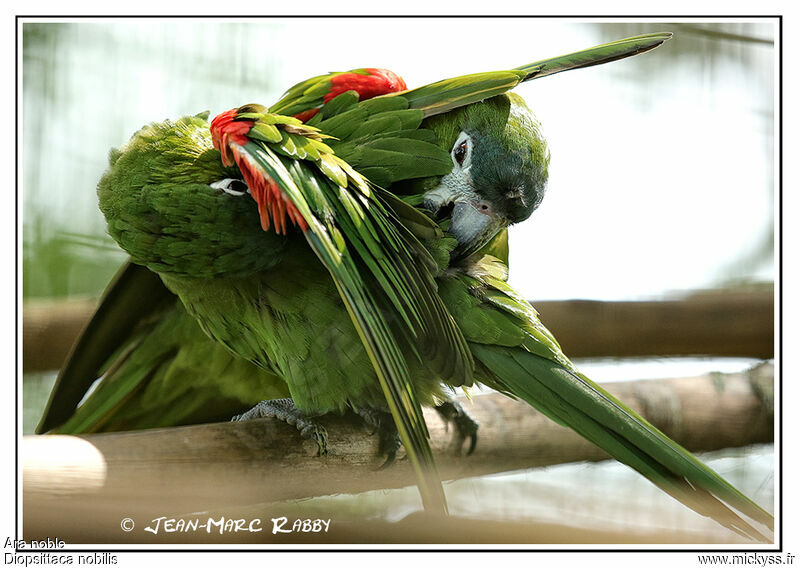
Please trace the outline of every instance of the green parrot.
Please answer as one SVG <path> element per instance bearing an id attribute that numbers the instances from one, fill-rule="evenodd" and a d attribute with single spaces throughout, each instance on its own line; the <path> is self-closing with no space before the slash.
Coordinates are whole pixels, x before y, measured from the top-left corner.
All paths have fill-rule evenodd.
<path id="1" fill-rule="evenodd" d="M 370 68 L 316 77 L 295 86 L 271 109 L 250 104 L 217 116 L 210 126 L 202 115 L 146 126 L 122 149 L 111 154 L 111 166 L 97 192 L 112 235 L 134 261 L 121 270 L 58 378 L 39 429 L 66 432 L 130 428 L 220 419 L 260 399 L 290 398 L 263 402 L 242 417 L 270 415 L 288 420 L 306 435 L 323 438 L 313 416 L 348 409 L 389 410 L 415 471 L 425 506 L 445 510 L 444 495 L 435 470 L 420 407 L 446 400 L 446 389 L 472 385 L 475 380 L 525 401 L 600 446 L 688 506 L 745 535 L 762 539 L 762 534 L 729 507 L 771 528 L 773 518 L 658 430 L 576 371 L 530 306 L 506 284 L 506 226 L 527 219 L 543 199 L 549 156 L 537 122 L 520 98 L 506 92 L 524 80 L 609 61 L 654 49 L 670 34 L 640 36 L 509 70 L 454 78 L 411 90 L 393 73 Z M 77 408 L 93 380 L 105 375 L 96 390 Z"/>

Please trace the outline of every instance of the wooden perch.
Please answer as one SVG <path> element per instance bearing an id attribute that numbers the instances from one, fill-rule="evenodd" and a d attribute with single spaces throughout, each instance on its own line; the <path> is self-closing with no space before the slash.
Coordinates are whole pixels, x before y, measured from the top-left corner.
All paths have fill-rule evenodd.
<path id="1" fill-rule="evenodd" d="M 698 293 L 680 300 L 639 302 L 563 301 L 534 302 L 544 323 L 554 334 L 570 358 L 599 357 L 626 357 L 692 355 L 733 356 L 772 358 L 774 351 L 774 300 L 772 287 L 760 287 L 750 290 L 721 290 Z M 28 372 L 58 369 L 83 326 L 93 313 L 96 301 L 91 300 L 27 302 L 23 310 L 23 371 Z"/>
<path id="2" fill-rule="evenodd" d="M 24 372 L 59 370 L 73 344 L 94 312 L 98 301 L 91 299 L 81 299 L 79 300 L 45 301 L 27 302 L 23 304 L 23 348 L 22 363 Z"/>
<path id="3" fill-rule="evenodd" d="M 110 532 L 119 541 L 133 539 L 116 531 L 123 516 L 146 521 L 161 516 L 341 493 L 351 493 L 413 485 L 415 478 L 406 460 L 399 460 L 389 468 L 378 470 L 377 439 L 344 417 L 325 417 L 321 422 L 329 429 L 329 455 L 316 458 L 316 444 L 302 439 L 294 428 L 273 419 L 81 436 L 26 436 L 22 442 L 24 537 L 74 536 L 78 520 L 81 532 Z M 772 364 L 766 364 L 746 373 L 606 384 L 606 388 L 644 415 L 659 428 L 691 450 L 708 450 L 773 441 Z M 453 479 L 574 461 L 593 461 L 607 458 L 603 452 L 571 431 L 555 424 L 525 404 L 494 393 L 474 396 L 472 403 L 462 399 L 464 407 L 480 424 L 479 441 L 474 454 L 466 457 L 455 454 L 451 435 L 434 411 L 425 411 L 442 479 Z"/>
<path id="4" fill-rule="evenodd" d="M 679 300 L 624 302 L 607 302 L 575 300 L 534 303 L 542 320 L 559 341 L 565 353 L 572 358 L 669 356 L 701 355 L 725 357 L 752 357 L 766 359 L 774 357 L 774 296 L 772 287 L 759 287 L 751 289 L 711 290 L 698 292 Z"/>

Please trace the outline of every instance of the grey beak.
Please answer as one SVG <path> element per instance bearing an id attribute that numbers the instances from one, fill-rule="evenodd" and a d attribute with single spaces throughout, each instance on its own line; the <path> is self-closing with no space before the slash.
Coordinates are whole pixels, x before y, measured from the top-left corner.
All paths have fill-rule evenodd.
<path id="1" fill-rule="evenodd" d="M 491 239 L 505 226 L 504 220 L 492 214 L 488 215 L 482 213 L 469 202 L 457 202 L 454 206 L 451 218 L 450 231 L 458 241 L 458 245 L 452 252 L 452 258 L 459 258 L 466 257 L 477 251 Z"/>

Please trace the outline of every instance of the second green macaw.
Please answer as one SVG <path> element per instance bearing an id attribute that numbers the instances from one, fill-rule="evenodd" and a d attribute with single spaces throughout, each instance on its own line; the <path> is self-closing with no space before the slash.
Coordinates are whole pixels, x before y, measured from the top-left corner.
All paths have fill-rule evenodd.
<path id="1" fill-rule="evenodd" d="M 251 413 L 288 417 L 304 431 L 317 429 L 310 416 L 349 408 L 389 409 L 410 459 L 421 475 L 420 486 L 425 505 L 444 504 L 419 407 L 446 399 L 445 387 L 469 386 L 475 380 L 523 400 L 589 439 L 690 507 L 749 537 L 763 536 L 730 507 L 771 528 L 772 517 L 686 451 L 576 370 L 526 301 L 506 285 L 504 227 L 528 218 L 544 196 L 549 156 L 537 122 L 520 98 L 505 92 L 526 79 L 613 60 L 654 48 L 669 37 L 664 33 L 630 39 L 509 70 L 447 80 L 409 91 L 390 71 L 367 69 L 313 78 L 294 87 L 271 109 L 251 104 L 220 115 L 209 125 L 203 115 L 144 127 L 123 149 L 112 154 L 111 167 L 99 185 L 100 202 L 112 235 L 134 260 L 119 275 L 59 378 L 39 430 L 69 432 L 165 425 L 222 419 L 259 400 L 291 396 L 296 410 L 266 402 Z M 89 384 L 104 371 L 104 381 L 75 411 Z M 146 303 L 133 315 L 129 305 L 145 291 Z"/>

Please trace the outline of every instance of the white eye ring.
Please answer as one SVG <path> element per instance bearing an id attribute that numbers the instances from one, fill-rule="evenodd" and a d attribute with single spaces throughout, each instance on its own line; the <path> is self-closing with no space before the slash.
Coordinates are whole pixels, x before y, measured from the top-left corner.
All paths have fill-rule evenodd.
<path id="1" fill-rule="evenodd" d="M 451 157 L 453 161 L 455 169 L 467 170 L 471 164 L 471 157 L 473 144 L 470 136 L 462 131 L 459 135 L 451 151 Z"/>
<path id="2" fill-rule="evenodd" d="M 246 191 L 233 190 L 231 186 L 233 182 L 240 182 L 246 186 L 243 180 L 231 178 L 227 178 L 210 184 L 210 187 L 221 190 L 228 194 L 232 196 L 242 196 L 247 193 L 249 193 L 249 187 Z"/>

